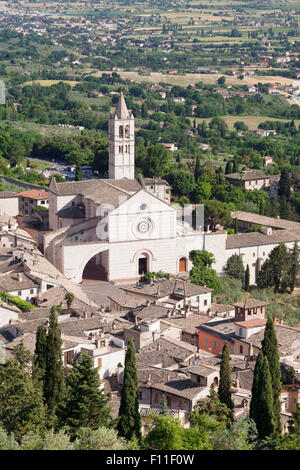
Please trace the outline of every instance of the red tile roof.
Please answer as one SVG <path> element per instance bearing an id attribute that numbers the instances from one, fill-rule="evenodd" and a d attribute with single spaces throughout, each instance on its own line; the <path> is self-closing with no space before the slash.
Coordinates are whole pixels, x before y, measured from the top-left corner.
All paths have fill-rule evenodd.
<path id="1" fill-rule="evenodd" d="M 32 190 L 29 190 L 18 193 L 18 195 L 24 197 L 32 199 L 40 200 L 41 199 L 48 199 L 48 191 L 44 190 L 30 189 Z"/>
<path id="2" fill-rule="evenodd" d="M 258 319 L 254 319 L 245 321 L 235 322 L 238 325 L 242 327 L 249 328 L 254 327 L 263 326 L 267 323 L 267 319 L 266 319 L 256 318 Z"/>

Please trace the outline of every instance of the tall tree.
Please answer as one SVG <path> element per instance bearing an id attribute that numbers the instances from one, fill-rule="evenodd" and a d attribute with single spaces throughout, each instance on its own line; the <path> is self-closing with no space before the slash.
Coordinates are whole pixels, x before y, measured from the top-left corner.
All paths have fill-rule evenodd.
<path id="1" fill-rule="evenodd" d="M 281 380 L 281 373 L 277 340 L 274 324 L 271 318 L 269 318 L 266 325 L 264 336 L 262 343 L 262 351 L 268 360 L 271 377 L 272 392 L 273 398 L 273 407 L 274 419 L 275 431 L 277 435 L 281 434 L 282 425 L 281 422 L 281 414 L 280 416 L 281 408 L 280 395 L 282 387 Z"/>
<path id="2" fill-rule="evenodd" d="M 227 275 L 230 277 L 241 280 L 243 283 L 244 277 L 244 267 L 243 262 L 241 258 L 238 254 L 233 254 L 227 261 L 224 269 Z"/>
<path id="3" fill-rule="evenodd" d="M 273 435 L 275 429 L 273 407 L 273 398 L 270 372 L 268 361 L 261 350 L 257 358 L 254 371 L 254 375 L 252 387 L 252 396 L 250 406 L 250 418 L 255 421 L 259 438 L 262 439 Z"/>
<path id="4" fill-rule="evenodd" d="M 297 242 L 295 242 L 293 249 L 291 253 L 291 266 L 289 280 L 288 285 L 292 293 L 294 291 L 297 275 L 298 277 L 300 265 L 299 267 L 300 251 Z"/>
<path id="5" fill-rule="evenodd" d="M 141 439 L 141 420 L 139 412 L 139 388 L 135 352 L 135 347 L 132 339 L 130 337 L 128 343 L 125 360 L 124 378 L 122 391 L 121 392 L 121 399 L 119 411 L 119 416 L 117 428 L 120 435 L 129 441 L 134 438 Z"/>
<path id="6" fill-rule="evenodd" d="M 32 372 L 33 379 L 35 379 L 42 384 L 42 388 L 44 387 L 45 373 L 46 369 L 47 349 L 47 330 L 46 325 L 42 324 L 38 326 L 36 334 L 36 343 L 34 357 L 33 359 Z"/>
<path id="7" fill-rule="evenodd" d="M 42 394 L 40 388 L 35 386 L 31 379 L 29 362 L 24 358 L 26 357 L 22 352 L 23 361 L 16 358 L 10 359 L 4 364 L 0 366 L 0 422 L 7 432 L 14 435 L 15 439 L 20 440 L 27 432 L 39 432 L 44 430 L 45 422 L 45 412 Z"/>
<path id="8" fill-rule="evenodd" d="M 237 234 L 238 234 L 238 222 L 237 218 L 235 218 L 234 227 L 234 233 Z"/>
<path id="9" fill-rule="evenodd" d="M 230 161 L 226 163 L 225 171 L 225 175 L 232 173 L 232 165 Z"/>
<path id="10" fill-rule="evenodd" d="M 281 243 L 273 249 L 270 254 L 262 266 L 261 270 L 258 276 L 257 283 L 259 287 L 269 287 L 274 286 L 274 292 L 276 293 L 281 291 L 284 292 L 287 288 L 289 284 L 290 280 L 290 274 L 292 267 L 292 257 L 288 249 L 284 243 Z"/>
<path id="11" fill-rule="evenodd" d="M 201 168 L 200 155 L 197 155 L 196 160 L 194 175 L 195 179 L 195 181 L 196 183 L 198 179 L 201 174 Z"/>
<path id="12" fill-rule="evenodd" d="M 250 269 L 248 263 L 245 271 L 245 273 L 244 288 L 246 292 L 249 292 L 250 280 Z"/>
<path id="13" fill-rule="evenodd" d="M 297 402 L 296 407 L 289 422 L 289 433 L 298 435 L 299 437 L 300 435 L 300 404 L 298 403 Z"/>
<path id="14" fill-rule="evenodd" d="M 80 164 L 78 164 L 77 166 L 76 164 L 75 180 L 76 181 L 81 181 L 83 177 L 82 176 L 82 169 Z"/>
<path id="15" fill-rule="evenodd" d="M 220 379 L 219 383 L 218 394 L 220 401 L 226 405 L 230 410 L 233 410 L 234 405 L 231 394 L 231 390 L 232 382 L 231 377 L 230 358 L 228 348 L 228 344 L 226 341 L 223 348 L 221 359 L 220 370 Z"/>
<path id="16" fill-rule="evenodd" d="M 77 437 L 77 432 L 80 427 L 87 427 L 93 429 L 99 428 L 100 426 L 109 427 L 111 423 L 110 408 L 107 404 L 109 399 L 100 387 L 100 383 L 98 369 L 93 367 L 92 359 L 86 352 L 80 355 L 80 360 L 75 362 L 67 377 L 66 384 L 66 398 L 64 403 L 60 410 L 60 418 L 63 424 L 68 430 L 72 438 Z"/>
<path id="17" fill-rule="evenodd" d="M 283 168 L 281 172 L 281 174 L 279 182 L 279 194 L 280 198 L 284 198 L 288 201 L 290 200 L 291 196 L 291 184 L 290 177 L 288 169 L 284 168 Z"/>
<path id="18" fill-rule="evenodd" d="M 44 395 L 50 424 L 55 419 L 56 411 L 58 406 L 61 402 L 64 391 L 64 375 L 62 359 L 62 353 L 61 348 L 62 344 L 61 335 L 58 326 L 55 308 L 52 306 L 49 321 L 49 325 L 47 337 L 47 344 L 46 353 L 47 351 L 45 372 Z"/>

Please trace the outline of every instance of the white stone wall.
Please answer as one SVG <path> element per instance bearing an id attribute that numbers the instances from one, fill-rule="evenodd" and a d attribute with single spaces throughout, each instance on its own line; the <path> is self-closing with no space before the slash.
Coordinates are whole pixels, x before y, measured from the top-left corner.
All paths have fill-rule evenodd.
<path id="1" fill-rule="evenodd" d="M 1 306 L 0 307 L 0 327 L 1 327 L 8 324 L 10 320 L 17 320 L 18 318 L 18 313 L 8 309 L 6 309 Z"/>
<path id="2" fill-rule="evenodd" d="M 63 259 L 63 273 L 69 278 L 78 283 L 82 281 L 82 274 L 85 266 L 90 259 L 98 253 L 105 250 L 109 250 L 109 275 L 108 280 L 134 280 L 138 278 L 138 260 L 142 253 L 146 253 L 149 263 L 148 271 L 161 271 L 176 274 L 179 272 L 179 259 L 184 256 L 188 258 L 190 251 L 194 249 L 202 249 L 203 243 L 203 234 L 198 234 L 189 236 L 182 237 L 151 240 L 138 240 L 126 242 L 112 243 L 99 242 L 95 243 L 91 242 L 81 244 L 64 246 L 62 255 Z M 192 268 L 192 263 L 188 259 L 188 270 Z"/>
<path id="3" fill-rule="evenodd" d="M 10 291 L 9 294 L 11 295 L 20 297 L 23 300 L 29 302 L 31 298 L 32 298 L 38 295 L 39 291 L 39 288 L 33 288 L 31 289 L 22 289 L 20 290 L 21 294 L 19 296 L 19 291 Z M 31 290 L 33 291 L 31 294 Z"/>
<path id="4" fill-rule="evenodd" d="M 98 359 L 101 357 L 102 365 L 99 369 L 99 375 L 100 379 L 109 377 L 113 374 L 118 370 L 118 364 L 120 363 L 124 368 L 125 360 L 125 348 L 123 349 L 117 350 L 114 352 L 110 352 L 110 353 L 94 357 L 94 367 L 98 367 Z"/>
<path id="5" fill-rule="evenodd" d="M 248 328 L 243 327 L 239 325 L 236 325 L 236 333 L 237 335 L 242 337 L 242 338 L 246 339 L 252 335 L 265 328 L 265 326 L 259 326 Z"/>
<path id="6" fill-rule="evenodd" d="M 6 214 L 12 217 L 14 217 L 18 215 L 19 211 L 19 199 L 17 195 L 16 197 L 8 198 L 1 198 L 0 201 L 0 215 Z"/>

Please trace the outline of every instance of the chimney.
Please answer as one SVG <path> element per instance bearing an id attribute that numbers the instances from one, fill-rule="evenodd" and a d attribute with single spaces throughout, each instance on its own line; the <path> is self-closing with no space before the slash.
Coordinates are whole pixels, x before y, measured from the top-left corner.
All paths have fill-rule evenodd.
<path id="1" fill-rule="evenodd" d="M 101 347 L 101 342 L 99 338 L 96 338 L 95 343 L 97 349 Z"/>
<path id="2" fill-rule="evenodd" d="M 150 301 L 148 299 L 146 302 L 146 306 L 149 306 L 150 305 Z"/>
<path id="3" fill-rule="evenodd" d="M 157 343 L 157 350 L 161 350 L 161 344 L 159 343 Z"/>
<path id="4" fill-rule="evenodd" d="M 22 282 L 22 273 L 18 273 L 17 275 L 19 283 L 20 282 Z"/>
<path id="5" fill-rule="evenodd" d="M 167 313 L 168 318 L 171 318 L 172 313 L 171 310 L 168 310 Z"/>
<path id="6" fill-rule="evenodd" d="M 151 374 L 149 373 L 147 377 L 147 384 L 150 385 L 151 383 Z"/>

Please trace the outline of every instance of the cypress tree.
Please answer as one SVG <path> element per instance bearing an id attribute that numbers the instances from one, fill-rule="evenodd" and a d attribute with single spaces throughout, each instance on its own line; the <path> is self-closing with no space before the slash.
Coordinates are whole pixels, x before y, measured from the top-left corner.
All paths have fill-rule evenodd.
<path id="1" fill-rule="evenodd" d="M 201 156 L 197 155 L 196 160 L 195 170 L 194 173 L 195 181 L 196 183 L 198 179 L 201 174 L 201 168 L 200 157 Z"/>
<path id="2" fill-rule="evenodd" d="M 294 291 L 296 279 L 299 272 L 299 250 L 297 242 L 295 242 L 293 249 L 291 253 L 291 267 L 290 272 L 288 285 L 292 293 Z"/>
<path id="3" fill-rule="evenodd" d="M 299 437 L 300 433 L 300 405 L 298 402 L 295 409 L 289 422 L 289 427 L 288 425 L 289 433 L 298 435 Z"/>
<path id="4" fill-rule="evenodd" d="M 231 162 L 227 162 L 226 165 L 225 169 L 225 173 L 226 175 L 231 173 L 232 171 L 232 167 Z"/>
<path id="5" fill-rule="evenodd" d="M 237 218 L 235 218 L 235 222 L 234 231 L 235 234 L 238 234 L 238 222 Z"/>
<path id="6" fill-rule="evenodd" d="M 42 387 L 44 387 L 45 373 L 46 368 L 47 346 L 47 330 L 46 325 L 42 324 L 38 326 L 36 334 L 36 340 L 35 351 L 33 360 L 32 373 L 32 377 L 42 384 Z"/>
<path id="7" fill-rule="evenodd" d="M 78 164 L 77 166 L 76 164 L 75 180 L 76 181 L 81 181 L 83 177 L 82 176 L 82 169 L 80 164 Z"/>
<path id="8" fill-rule="evenodd" d="M 273 402 L 271 378 L 268 360 L 264 355 L 262 351 L 260 351 L 255 364 L 254 375 L 252 387 L 252 396 L 250 406 L 250 418 L 254 420 L 256 424 L 259 439 L 263 439 L 270 436 L 274 433 L 275 427 L 274 423 Z"/>
<path id="9" fill-rule="evenodd" d="M 247 293 L 249 291 L 250 281 L 250 269 L 248 263 L 245 271 L 245 283 L 244 288 Z"/>
<path id="10" fill-rule="evenodd" d="M 60 418 L 64 427 L 65 425 L 74 439 L 77 435 L 76 432 L 81 427 L 87 427 L 93 429 L 99 428 L 100 426 L 109 427 L 111 423 L 110 408 L 107 404 L 109 399 L 105 394 L 103 390 L 99 388 L 100 384 L 98 369 L 93 367 L 92 359 L 86 352 L 80 355 L 80 360 L 75 362 L 68 375 L 66 382 L 67 388 L 66 399 L 64 404 L 60 409 Z"/>
<path id="11" fill-rule="evenodd" d="M 139 441 L 141 438 L 141 421 L 139 411 L 139 390 L 137 369 L 136 365 L 135 350 L 134 344 L 132 339 L 129 339 L 127 349 L 125 360 L 124 378 L 119 411 L 119 418 L 117 427 L 119 435 L 130 441 L 135 436 Z"/>
<path id="12" fill-rule="evenodd" d="M 273 407 L 275 430 L 276 434 L 280 436 L 282 428 L 281 419 L 281 408 L 280 395 L 282 387 L 281 382 L 281 373 L 277 341 L 276 334 L 273 322 L 271 318 L 269 318 L 266 325 L 264 336 L 262 343 L 262 351 L 268 360 L 271 377 L 271 381 L 273 401 Z"/>
<path id="13" fill-rule="evenodd" d="M 226 405 L 230 410 L 233 410 L 234 404 L 232 400 L 231 393 L 231 384 L 232 386 L 231 375 L 230 360 L 228 348 L 228 344 L 229 343 L 225 342 L 222 353 L 220 368 L 220 380 L 218 390 L 218 394 L 220 401 Z"/>
<path id="14" fill-rule="evenodd" d="M 44 393 L 50 423 L 55 416 L 56 410 L 62 399 L 64 388 L 64 376 L 61 347 L 62 344 L 60 332 L 58 326 L 55 308 L 52 306 L 49 321 L 49 325 L 47 337 L 46 358 Z"/>
<path id="15" fill-rule="evenodd" d="M 233 166 L 232 171 L 233 173 L 237 173 L 239 170 L 239 165 L 237 160 L 235 159 L 233 162 Z"/>

